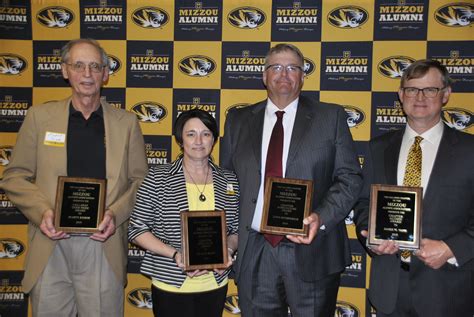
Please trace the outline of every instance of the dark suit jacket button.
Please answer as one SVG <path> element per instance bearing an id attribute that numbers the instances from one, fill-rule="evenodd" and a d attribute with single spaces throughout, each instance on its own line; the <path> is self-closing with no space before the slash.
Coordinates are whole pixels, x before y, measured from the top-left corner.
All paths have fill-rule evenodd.
<path id="1" fill-rule="evenodd" d="M 252 199 L 252 203 L 256 204 L 257 200 L 258 199 L 253 198 L 255 199 Z"/>

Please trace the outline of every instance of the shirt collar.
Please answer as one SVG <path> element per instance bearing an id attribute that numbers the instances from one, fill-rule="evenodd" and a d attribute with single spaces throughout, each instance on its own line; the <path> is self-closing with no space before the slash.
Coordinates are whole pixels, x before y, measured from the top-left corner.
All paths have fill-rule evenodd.
<path id="1" fill-rule="evenodd" d="M 423 139 L 431 143 L 432 144 L 438 144 L 440 141 L 443 133 L 444 127 L 444 125 L 441 119 L 440 119 L 438 123 L 434 126 L 420 135 Z M 406 140 L 411 140 L 418 136 L 419 134 L 415 131 L 407 124 L 405 129 L 404 138 Z"/>
<path id="2" fill-rule="evenodd" d="M 273 114 L 278 111 L 284 111 L 286 115 L 287 114 L 291 114 L 296 113 L 297 108 L 299 100 L 299 97 L 294 100 L 286 107 L 283 110 L 279 108 L 272 102 L 270 98 L 267 98 L 266 115 L 266 116 L 271 117 L 273 117 Z"/>
<path id="3" fill-rule="evenodd" d="M 70 116 L 74 116 L 76 117 L 80 115 L 81 117 L 82 115 L 82 113 L 74 108 L 71 101 L 69 105 L 69 112 Z M 96 115 L 103 118 L 103 109 L 101 103 L 96 111 L 92 112 L 91 117 Z"/>

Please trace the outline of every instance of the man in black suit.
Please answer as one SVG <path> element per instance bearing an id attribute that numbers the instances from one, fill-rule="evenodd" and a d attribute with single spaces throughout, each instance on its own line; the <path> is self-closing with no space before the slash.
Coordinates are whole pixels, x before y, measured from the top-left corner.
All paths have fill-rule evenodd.
<path id="1" fill-rule="evenodd" d="M 451 93 L 450 80 L 446 68 L 435 60 L 418 60 L 405 69 L 398 94 L 408 121 L 405 129 L 385 134 L 370 141 L 370 149 L 364 168 L 364 188 L 361 198 L 356 207 L 355 219 L 359 237 L 364 244 L 367 236 L 368 218 L 369 190 L 371 184 L 384 184 L 403 185 L 410 149 L 416 138 L 421 139 L 421 173 L 420 184 L 423 189 L 422 236 L 421 247 L 411 255 L 404 256 L 395 241 L 385 241 L 380 245 L 369 249 L 372 259 L 369 296 L 371 302 L 377 310 L 377 316 L 388 316 L 473 317 L 474 311 L 474 136 L 450 128 L 441 121 L 442 107 L 447 103 Z"/>
<path id="2" fill-rule="evenodd" d="M 351 261 L 347 234 L 344 219 L 358 198 L 362 183 L 361 175 L 354 149 L 353 141 L 347 125 L 346 113 L 342 107 L 318 102 L 300 95 L 304 79 L 304 58 L 297 47 L 287 44 L 278 44 L 267 53 L 263 81 L 267 88 L 269 98 L 252 106 L 229 111 L 226 121 L 224 138 L 221 147 L 221 165 L 235 171 L 241 186 L 239 243 L 237 260 L 235 266 L 242 316 L 275 317 L 288 315 L 288 306 L 294 316 L 334 316 L 337 295 L 340 279 L 340 274 Z M 308 237 L 289 235 L 273 247 L 260 232 L 260 223 L 262 215 L 264 178 L 270 167 L 280 169 L 280 174 L 286 178 L 314 180 L 313 213 L 303 221 L 310 226 Z M 278 124 L 282 125 L 280 155 L 275 155 L 272 136 Z"/>

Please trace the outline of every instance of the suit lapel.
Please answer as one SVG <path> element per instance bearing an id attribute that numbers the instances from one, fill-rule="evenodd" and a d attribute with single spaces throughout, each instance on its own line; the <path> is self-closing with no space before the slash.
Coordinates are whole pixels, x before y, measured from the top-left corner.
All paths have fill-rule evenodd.
<path id="1" fill-rule="evenodd" d="M 390 140 L 390 142 L 384 153 L 384 159 L 385 173 L 386 181 L 390 184 L 397 184 L 397 177 L 398 161 L 400 150 L 403 134 L 403 130 L 396 132 Z"/>
<path id="2" fill-rule="evenodd" d="M 266 103 L 266 100 L 257 105 L 253 111 L 253 115 L 249 121 L 249 130 L 246 132 L 250 134 L 253 152 L 257 163 L 257 166 L 261 167 L 261 154 L 262 140 L 264 119 Z"/>
<path id="3" fill-rule="evenodd" d="M 104 116 L 104 120 L 106 151 L 106 165 L 107 191 L 109 195 L 117 183 L 120 172 L 120 167 L 122 163 L 123 154 L 127 136 L 127 130 L 121 127 L 120 121 L 123 115 L 119 112 L 113 112 L 109 105 L 104 102 L 101 102 Z"/>
<path id="4" fill-rule="evenodd" d="M 444 125 L 443 135 L 441 139 L 440 143 L 435 159 L 431 173 L 428 182 L 426 191 L 424 194 L 424 202 L 435 201 L 433 195 L 437 195 L 436 191 L 439 189 L 441 184 L 446 177 L 441 173 L 446 170 L 446 166 L 449 166 L 454 161 L 453 152 L 453 148 L 457 140 L 456 136 L 453 132 L 453 130 L 445 126 Z"/>
<path id="5" fill-rule="evenodd" d="M 60 101 L 58 107 L 50 108 L 49 114 L 50 118 L 47 120 L 48 122 L 47 126 L 44 128 L 45 132 L 60 133 L 66 135 L 66 141 L 63 147 L 59 147 L 58 150 L 52 151 L 48 151 L 48 155 L 50 156 L 50 161 L 54 162 L 55 168 L 58 172 L 58 175 L 67 176 L 67 135 L 69 116 L 69 105 L 72 98 L 68 98 Z"/>
<path id="6" fill-rule="evenodd" d="M 300 96 L 300 102 L 299 102 L 292 133 L 288 155 L 286 169 L 288 171 L 289 164 L 295 161 L 296 156 L 303 140 L 305 135 L 309 130 L 311 126 L 313 117 L 313 113 L 310 105 L 302 101 L 302 99 Z"/>

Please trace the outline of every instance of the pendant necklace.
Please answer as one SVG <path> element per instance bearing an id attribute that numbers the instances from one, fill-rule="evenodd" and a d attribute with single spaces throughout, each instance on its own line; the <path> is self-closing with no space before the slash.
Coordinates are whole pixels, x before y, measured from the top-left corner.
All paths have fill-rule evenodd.
<path id="1" fill-rule="evenodd" d="M 204 193 L 207 183 L 209 172 L 209 165 L 208 167 L 207 174 L 206 172 L 206 177 L 203 189 L 201 192 L 200 190 L 193 178 L 191 174 L 186 168 L 184 164 L 183 165 L 183 166 L 185 170 L 188 174 L 196 188 L 200 194 L 199 196 L 199 200 L 202 202 L 206 201 L 206 197 L 204 194 Z"/>

